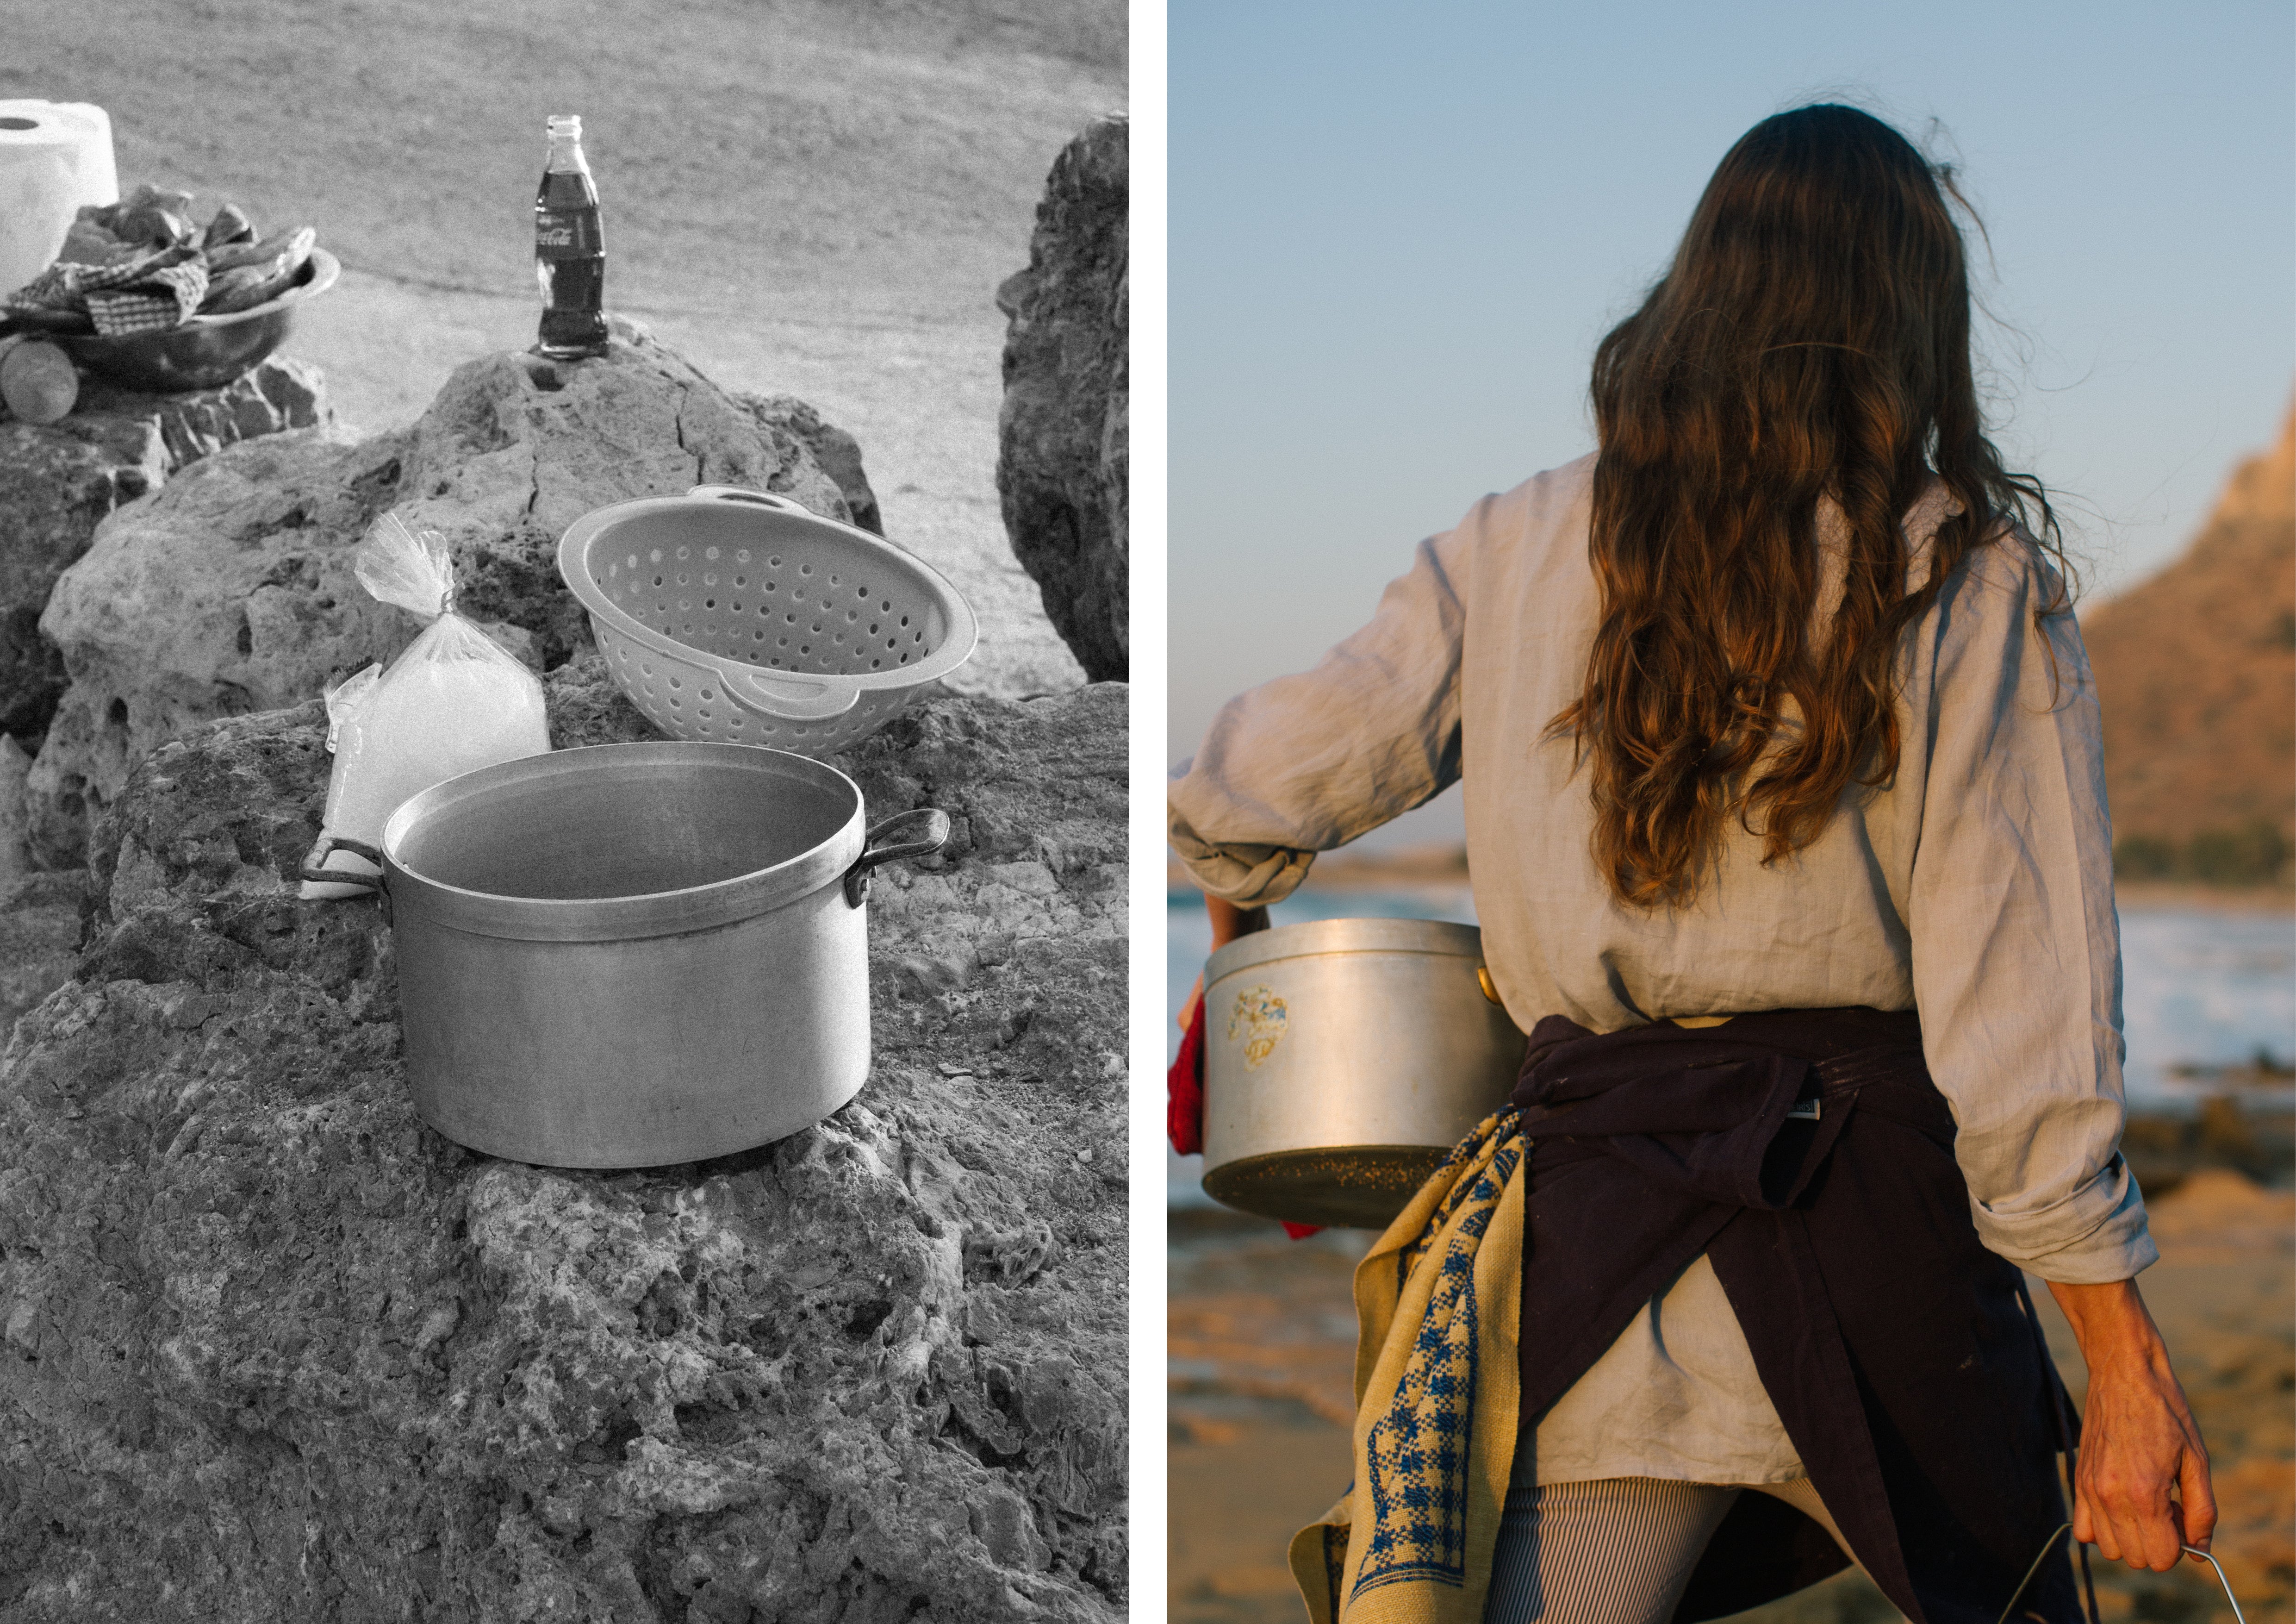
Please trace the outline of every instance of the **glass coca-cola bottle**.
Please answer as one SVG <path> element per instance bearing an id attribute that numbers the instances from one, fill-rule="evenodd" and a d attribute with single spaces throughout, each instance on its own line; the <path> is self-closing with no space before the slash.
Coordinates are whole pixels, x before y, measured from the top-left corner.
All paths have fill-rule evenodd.
<path id="1" fill-rule="evenodd" d="M 537 352 L 552 358 L 569 359 L 603 355 L 609 334 L 603 308 L 603 254 L 597 191 L 581 147 L 579 117 L 558 114 L 547 119 L 548 156 L 536 205 L 536 262 L 543 304 Z"/>

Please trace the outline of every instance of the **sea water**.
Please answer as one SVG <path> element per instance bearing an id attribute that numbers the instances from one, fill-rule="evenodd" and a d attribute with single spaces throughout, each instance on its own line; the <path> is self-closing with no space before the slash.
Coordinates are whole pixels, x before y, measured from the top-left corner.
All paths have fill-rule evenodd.
<path id="1" fill-rule="evenodd" d="M 2213 1088 L 2207 1080 L 2177 1078 L 2173 1067 L 2238 1065 L 2265 1052 L 2284 1067 L 2296 1057 L 2296 915 L 2284 911 L 2244 912 L 2185 906 L 2127 906 L 2121 909 L 2124 977 L 2125 1079 L 2130 1105 L 2152 1111 L 2187 1111 Z M 1413 917 L 1476 923 L 1471 894 L 1464 886 L 1297 892 L 1275 910 L 1275 923 L 1294 923 L 1334 917 Z M 1210 952 L 1210 927 L 1201 899 L 1193 890 L 1175 890 L 1168 898 L 1167 1064 L 1176 1056 L 1179 1040 L 1176 1017 Z M 1179 1157 L 1167 1147 L 1168 1202 L 1176 1205 L 1208 1204 L 1200 1185 L 1201 1157 Z M 2267 1103 L 2284 1106 L 2290 1091 L 2278 1088 Z M 2243 1095 L 2267 1104 L 2265 1089 Z"/>

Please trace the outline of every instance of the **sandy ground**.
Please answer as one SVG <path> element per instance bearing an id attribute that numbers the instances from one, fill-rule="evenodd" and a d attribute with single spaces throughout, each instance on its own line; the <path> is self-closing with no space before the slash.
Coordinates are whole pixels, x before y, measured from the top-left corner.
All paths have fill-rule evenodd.
<path id="1" fill-rule="evenodd" d="M 1177 1214 L 1170 1234 L 1170 1618 L 1180 1624 L 1292 1624 L 1304 1615 L 1283 1559 L 1291 1533 L 1327 1509 L 1347 1481 L 1353 1328 L 1349 1281 L 1371 1236 L 1334 1231 L 1292 1243 L 1274 1226 L 1236 1214 Z M 2202 1171 L 2152 1204 L 2163 1260 L 2142 1277 L 2143 1290 L 2167 1337 L 2210 1447 L 2225 1517 L 2216 1546 L 2252 1624 L 2290 1620 L 2296 1568 L 2296 1193 L 2263 1190 L 2231 1172 Z M 2231 1621 L 2233 1616 L 2206 1568 L 2192 1563 L 2172 1575 L 2140 1575 L 2097 1562 L 2100 1607 L 2106 1620 Z M 1898 1616 L 1867 1583 L 1852 1573 L 1745 1617 L 1775 1624 L 1860 1624 Z M 2078 1398 L 2086 1381 L 2069 1332 L 2044 1292 L 2037 1290 L 2054 1352 Z"/>

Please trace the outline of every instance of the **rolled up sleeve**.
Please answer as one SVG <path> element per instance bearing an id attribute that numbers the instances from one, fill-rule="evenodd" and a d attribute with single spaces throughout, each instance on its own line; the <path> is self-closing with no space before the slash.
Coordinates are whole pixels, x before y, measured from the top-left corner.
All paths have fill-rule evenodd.
<path id="1" fill-rule="evenodd" d="M 1374 619 L 1304 673 L 1280 677 L 1234 699 L 1218 713 L 1196 755 L 1171 769 L 1168 792 L 1168 834 L 1173 849 L 1205 892 L 1245 907 L 1280 901 L 1305 879 L 1315 853 L 1338 847 L 1431 799 L 1460 776 L 1460 665 L 1464 617 L 1460 577 L 1475 514 L 1467 525 L 1420 544 L 1411 570 L 1388 586 Z"/>
<path id="2" fill-rule="evenodd" d="M 2096 695 L 2077 627 L 2070 612 L 2034 622 L 2057 581 L 2030 542 L 2013 537 L 1980 553 L 1945 592 L 1930 653 L 1936 662 L 1920 829 L 1907 903 L 1915 988 L 1930 1066 L 1957 1120 L 1956 1154 L 1969 1187 L 1975 1226 L 1988 1248 L 2047 1281 L 2087 1284 L 2128 1278 L 2157 1259 L 2140 1193 L 2118 1151 L 2124 1121 L 2120 963 Z"/>

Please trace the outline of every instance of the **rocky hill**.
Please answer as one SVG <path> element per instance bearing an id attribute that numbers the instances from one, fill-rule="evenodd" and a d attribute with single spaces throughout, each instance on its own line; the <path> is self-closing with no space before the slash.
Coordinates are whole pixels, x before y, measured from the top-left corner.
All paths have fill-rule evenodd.
<path id="1" fill-rule="evenodd" d="M 2296 412 L 2292 410 L 2274 446 L 2237 466 L 2213 514 L 2184 554 L 2159 574 L 2080 616 L 2103 707 L 2106 768 L 2119 870 L 2131 878 L 2176 877 L 2226 883 L 2286 879 L 2296 832 Z"/>

